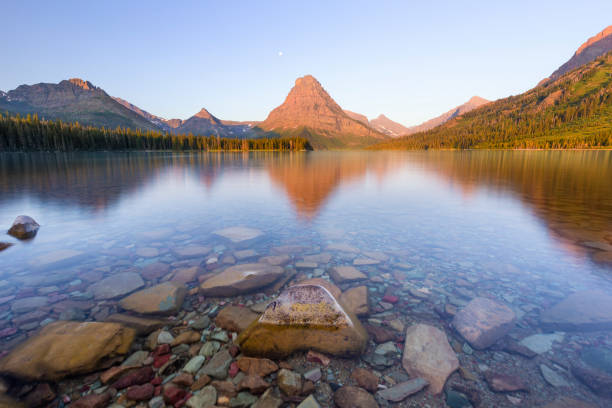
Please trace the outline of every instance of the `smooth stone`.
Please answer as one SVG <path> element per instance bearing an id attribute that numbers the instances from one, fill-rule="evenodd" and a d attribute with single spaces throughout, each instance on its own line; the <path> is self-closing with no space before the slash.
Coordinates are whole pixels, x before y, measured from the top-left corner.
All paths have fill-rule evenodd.
<path id="1" fill-rule="evenodd" d="M 612 350 L 601 347 L 589 347 L 581 352 L 580 359 L 571 365 L 571 370 L 572 374 L 585 384 L 597 394 L 607 398 L 612 398 Z"/>
<path id="2" fill-rule="evenodd" d="M 283 400 L 274 395 L 274 392 L 272 388 L 268 388 L 255 404 L 253 404 L 251 408 L 280 408 L 283 403 Z"/>
<path id="3" fill-rule="evenodd" d="M 366 347 L 368 336 L 358 319 L 352 313 L 345 311 L 327 289 L 317 285 L 297 285 L 288 288 L 281 293 L 277 299 L 269 304 L 264 313 L 259 319 L 240 334 L 238 342 L 244 354 L 250 356 L 275 357 L 281 358 L 300 350 L 314 350 L 338 356 L 353 356 L 361 354 Z"/>
<path id="4" fill-rule="evenodd" d="M 338 266 L 331 268 L 330 273 L 331 278 L 338 284 L 347 283 L 363 280 L 367 279 L 367 276 L 354 267 L 352 266 Z"/>
<path id="5" fill-rule="evenodd" d="M 315 383 L 321 379 L 322 375 L 320 368 L 316 368 L 312 369 L 304 373 L 304 378 Z"/>
<path id="6" fill-rule="evenodd" d="M 553 386 L 557 388 L 560 387 L 570 387 L 571 385 L 558 373 L 546 365 L 541 363 L 540 370 L 542 375 L 546 382 Z"/>
<path id="7" fill-rule="evenodd" d="M 240 357 L 237 361 L 238 366 L 240 370 L 248 375 L 256 375 L 262 377 L 264 377 L 274 372 L 278 371 L 279 368 L 277 364 L 271 360 L 267 359 L 261 359 L 249 357 Z"/>
<path id="8" fill-rule="evenodd" d="M 442 392 L 445 383 L 447 379 L 459 366 L 459 362 L 454 352 L 450 346 L 446 335 L 444 332 L 432 326 L 421 324 L 417 324 L 407 328 L 405 339 L 405 344 L 402 362 L 404 368 L 412 377 L 421 377 L 428 381 L 430 385 L 429 390 L 432 394 L 436 395 Z"/>
<path id="9" fill-rule="evenodd" d="M 300 403 L 297 407 L 298 408 L 321 408 L 321 407 L 314 397 L 313 395 L 310 395 Z"/>
<path id="10" fill-rule="evenodd" d="M 163 399 L 163 396 L 159 396 L 152 398 L 148 403 L 148 407 L 151 408 L 163 408 L 165 407 L 165 403 Z"/>
<path id="11" fill-rule="evenodd" d="M 168 282 L 138 291 L 121 300 L 119 304 L 123 309 L 142 314 L 158 314 L 162 315 L 175 313 L 179 310 L 183 303 L 187 291 L 184 285 L 172 282 Z"/>
<path id="12" fill-rule="evenodd" d="M 230 403 L 230 408 L 246 408 L 252 406 L 258 399 L 257 397 L 245 391 L 238 393 L 236 397 L 231 398 Z"/>
<path id="13" fill-rule="evenodd" d="M 209 385 L 203 388 L 189 399 L 185 405 L 189 408 L 210 408 L 214 406 L 217 400 L 217 390 L 213 386 Z"/>
<path id="14" fill-rule="evenodd" d="M 158 334 L 157 339 L 157 344 L 172 344 L 175 340 L 171 333 L 166 331 L 162 331 Z"/>
<path id="15" fill-rule="evenodd" d="M 213 341 L 209 341 L 205 343 L 204 343 L 200 349 L 199 354 L 199 355 L 207 357 L 211 357 L 213 355 L 221 348 L 221 344 L 219 342 Z"/>
<path id="16" fill-rule="evenodd" d="M 207 316 L 202 316 L 198 318 L 193 322 L 189 326 L 197 330 L 202 330 L 206 328 L 210 325 L 210 318 Z"/>
<path id="17" fill-rule="evenodd" d="M 174 248 L 173 251 L 178 257 L 185 258 L 203 257 L 209 253 L 210 253 L 211 249 L 210 247 L 193 245 L 179 248 Z"/>
<path id="18" fill-rule="evenodd" d="M 533 352 L 538 354 L 542 354 L 547 352 L 551 350 L 554 342 L 561 342 L 564 338 L 564 333 L 553 333 L 551 334 L 537 334 L 529 336 L 520 341 L 519 344 L 526 347 Z"/>
<path id="19" fill-rule="evenodd" d="M 360 286 L 358 287 L 352 288 L 341 294 L 339 298 L 340 302 L 349 310 L 353 313 L 358 316 L 364 316 L 369 314 L 369 297 L 368 290 L 366 286 Z"/>
<path id="20" fill-rule="evenodd" d="M 29 312 L 40 308 L 47 305 L 48 301 L 47 297 L 28 297 L 24 298 L 21 298 L 13 301 L 11 305 L 11 309 L 13 313 L 19 314 Z"/>
<path id="21" fill-rule="evenodd" d="M 76 262 L 86 255 L 85 253 L 80 251 L 69 249 L 61 249 L 36 257 L 27 263 L 32 267 L 38 269 L 63 266 Z"/>
<path id="22" fill-rule="evenodd" d="M 123 361 L 121 365 L 124 366 L 137 366 L 142 365 L 144 361 L 148 358 L 149 354 L 149 352 L 144 350 L 139 350 L 130 355 L 127 359 Z"/>
<path id="23" fill-rule="evenodd" d="M 296 396 L 300 394 L 302 390 L 302 380 L 300 374 L 290 370 L 286 369 L 281 369 L 278 373 L 277 380 L 278 386 L 281 391 L 286 395 L 290 397 Z"/>
<path id="24" fill-rule="evenodd" d="M 257 252 L 251 249 L 245 249 L 247 250 L 242 250 L 234 252 L 234 254 L 233 254 L 236 259 L 240 261 L 256 257 L 258 255 Z"/>
<path id="25" fill-rule="evenodd" d="M 186 284 L 197 280 L 198 275 L 204 273 L 204 269 L 198 266 L 195 266 L 187 268 L 180 268 L 174 271 L 172 277 L 170 281 L 182 284 Z"/>
<path id="26" fill-rule="evenodd" d="M 200 292 L 205 295 L 212 296 L 234 296 L 243 293 L 250 292 L 270 284 L 278 279 L 285 273 L 282 267 L 259 263 L 253 263 L 251 264 L 242 264 L 229 267 L 219 274 L 212 277 L 202 283 L 200 287 Z"/>
<path id="27" fill-rule="evenodd" d="M 457 331 L 463 338 L 469 342 L 472 347 L 480 350 L 488 348 L 509 332 L 514 326 L 516 318 L 514 312 L 506 306 L 498 303 L 486 298 L 478 297 L 471 301 L 455 315 L 452 324 Z"/>
<path id="28" fill-rule="evenodd" d="M 285 254 L 286 255 L 273 255 L 267 256 L 260 258 L 258 262 L 261 263 L 267 263 L 271 265 L 277 266 L 281 266 L 285 265 L 290 262 L 291 259 L 290 256 Z"/>
<path id="29" fill-rule="evenodd" d="M 234 243 L 239 243 L 257 238 L 264 234 L 262 231 L 256 229 L 244 227 L 231 227 L 220 230 L 214 231 L 213 234 L 218 235 L 227 239 Z"/>
<path id="30" fill-rule="evenodd" d="M 226 378 L 228 374 L 229 367 L 232 361 L 232 357 L 227 350 L 221 350 L 220 352 L 216 353 L 206 365 L 202 368 L 200 372 L 214 378 L 222 380 Z"/>
<path id="31" fill-rule="evenodd" d="M 148 334 L 164 326 L 166 322 L 162 320 L 145 317 L 135 316 L 124 314 L 119 313 L 117 314 L 113 314 L 109 316 L 104 320 L 107 322 L 113 322 L 122 324 L 126 326 L 134 329 L 140 335 L 144 334 Z"/>
<path id="32" fill-rule="evenodd" d="M 378 391 L 377 395 L 381 397 L 386 400 L 394 402 L 399 402 L 405 399 L 409 396 L 414 394 L 420 391 L 424 388 L 430 384 L 424 379 L 420 378 L 416 378 L 414 379 L 400 383 L 389 388 L 384 390 Z"/>
<path id="33" fill-rule="evenodd" d="M 524 381 L 519 377 L 497 372 L 487 371 L 485 374 L 485 379 L 489 385 L 492 390 L 496 392 L 507 392 L 524 391 L 528 391 L 528 388 Z"/>
<path id="34" fill-rule="evenodd" d="M 8 231 L 8 234 L 22 240 L 26 239 L 30 239 L 34 237 L 37 233 L 40 227 L 40 225 L 32 218 L 26 215 L 19 215 L 14 221 L 12 225 Z"/>
<path id="35" fill-rule="evenodd" d="M 112 275 L 90 286 L 89 289 L 93 294 L 95 299 L 110 299 L 122 296 L 132 292 L 144 286 L 144 282 L 139 274 L 132 272 L 123 272 Z"/>
<path id="36" fill-rule="evenodd" d="M 370 392 L 376 392 L 378 388 L 379 378 L 369 370 L 359 367 L 352 371 L 351 376 L 352 379 L 355 380 L 360 387 L 365 389 Z"/>
<path id="37" fill-rule="evenodd" d="M 146 248 L 141 248 L 136 251 L 136 255 L 145 258 L 150 258 L 157 257 L 159 254 L 159 250 L 155 248 L 145 247 Z"/>
<path id="38" fill-rule="evenodd" d="M 12 246 L 14 245 L 11 243 L 4 242 L 0 242 L 0 252 Z"/>
<path id="39" fill-rule="evenodd" d="M 449 389 L 446 392 L 446 404 L 451 408 L 471 408 L 473 407 L 467 397 L 463 394 Z"/>
<path id="40" fill-rule="evenodd" d="M 47 325 L 38 333 L 19 345 L 0 361 L 0 373 L 25 380 L 37 381 L 44 380 L 55 381 L 68 376 L 87 373 L 103 367 L 105 363 L 113 358 L 127 353 L 136 335 L 134 330 L 115 323 L 85 322 L 72 322 L 58 321 Z"/>
<path id="41" fill-rule="evenodd" d="M 240 333 L 244 330 L 258 318 L 259 314 L 252 312 L 249 308 L 231 305 L 228 305 L 221 310 L 215 319 L 215 325 L 227 331 Z"/>
<path id="42" fill-rule="evenodd" d="M 608 330 L 612 329 L 612 295 L 600 290 L 589 290 L 576 292 L 552 307 L 542 312 L 540 317 L 542 326 L 548 330 L 579 331 L 602 330 Z"/>
<path id="43" fill-rule="evenodd" d="M 334 393 L 333 398 L 336 405 L 340 408 L 378 408 L 379 406 L 374 397 L 362 388 L 350 386 L 345 386 L 340 388 Z"/>
<path id="44" fill-rule="evenodd" d="M 194 374 L 201 368 L 204 363 L 206 359 L 203 355 L 198 355 L 189 360 L 189 362 L 183 367 L 183 371 L 189 373 Z"/>

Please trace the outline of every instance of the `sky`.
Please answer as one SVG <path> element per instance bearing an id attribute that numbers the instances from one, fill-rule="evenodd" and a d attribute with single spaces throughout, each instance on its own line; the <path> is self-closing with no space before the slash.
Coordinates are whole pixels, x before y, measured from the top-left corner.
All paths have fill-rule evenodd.
<path id="1" fill-rule="evenodd" d="M 330 1 L 147 1 L 1 1 L 3 39 L 0 43 L 0 90 L 7 91 L 21 84 L 56 82 L 77 76 L 154 114 L 167 118 L 187 119 L 204 107 L 222 120 L 261 120 L 284 99 L 298 77 L 311 73 L 343 108 L 374 118 L 381 113 L 405 125 L 415 125 L 443 113 L 477 95 L 492 100 L 525 92 L 571 57 L 585 40 L 612 23 L 612 0 L 466 1 Z"/>

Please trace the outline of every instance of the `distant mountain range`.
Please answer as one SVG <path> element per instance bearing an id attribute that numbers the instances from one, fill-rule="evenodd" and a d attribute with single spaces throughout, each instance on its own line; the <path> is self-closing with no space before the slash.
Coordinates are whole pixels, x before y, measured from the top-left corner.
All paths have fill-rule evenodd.
<path id="1" fill-rule="evenodd" d="M 264 136 L 301 136 L 307 138 L 314 148 L 333 148 L 364 147 L 393 139 L 406 140 L 412 137 L 425 138 L 435 134 L 437 138 L 444 134 L 456 132 L 463 127 L 456 126 L 486 117 L 494 127 L 506 116 L 544 110 L 566 102 L 574 89 L 556 82 L 587 65 L 591 71 L 603 72 L 599 81 L 588 82 L 603 95 L 607 92 L 609 73 L 603 68 L 591 67 L 590 63 L 612 51 L 612 25 L 583 43 L 570 59 L 532 90 L 520 95 L 492 102 L 477 96 L 439 116 L 416 126 L 408 127 L 396 122 L 381 114 L 377 118 L 370 120 L 364 115 L 342 109 L 315 78 L 309 75 L 297 79 L 293 87 L 282 104 L 273 110 L 264 121 L 249 121 L 245 122 L 219 119 L 204 108 L 188 119 L 166 119 L 148 112 L 121 98 L 109 96 L 104 90 L 87 81 L 76 78 L 61 81 L 57 84 L 43 83 L 32 85 L 22 85 L 8 92 L 0 92 L 0 112 L 9 112 L 15 114 L 37 114 L 40 118 L 77 122 L 86 125 L 111 128 L 120 127 L 176 133 L 237 138 L 252 138 Z M 582 71 L 574 79 L 578 82 L 586 74 Z M 583 98 L 590 97 L 591 93 L 584 93 Z M 541 100 L 533 101 L 537 94 Z M 487 128 L 479 125 L 478 130 Z"/>

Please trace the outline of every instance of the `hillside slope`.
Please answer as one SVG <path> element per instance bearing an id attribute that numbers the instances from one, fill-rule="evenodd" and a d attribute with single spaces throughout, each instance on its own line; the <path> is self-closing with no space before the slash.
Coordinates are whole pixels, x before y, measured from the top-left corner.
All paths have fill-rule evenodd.
<path id="1" fill-rule="evenodd" d="M 612 147 L 612 52 L 563 75 L 556 80 L 546 82 L 520 95 L 497 100 L 456 118 L 432 130 L 405 137 L 376 145 L 374 149 L 478 148 L 573 148 Z"/>

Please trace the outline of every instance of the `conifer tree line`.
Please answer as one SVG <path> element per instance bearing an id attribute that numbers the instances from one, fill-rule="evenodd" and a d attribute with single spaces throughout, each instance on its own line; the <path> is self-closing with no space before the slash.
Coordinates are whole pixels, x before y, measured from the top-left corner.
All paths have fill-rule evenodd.
<path id="1" fill-rule="evenodd" d="M 213 136 L 177 135 L 162 132 L 123 128 L 109 129 L 81 125 L 77 123 L 67 123 L 60 120 L 40 120 L 36 114 L 24 116 L 0 114 L 0 151 L 10 152 L 23 151 L 100 151 L 143 150 L 212 151 L 247 151 L 254 150 L 295 151 L 312 149 L 307 139 L 299 137 L 279 138 L 234 139 Z"/>

